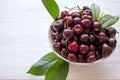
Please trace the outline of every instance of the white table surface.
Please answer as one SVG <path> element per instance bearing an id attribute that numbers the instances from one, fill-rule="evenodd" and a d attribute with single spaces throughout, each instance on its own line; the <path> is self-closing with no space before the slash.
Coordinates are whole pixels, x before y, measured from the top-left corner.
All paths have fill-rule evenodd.
<path id="1" fill-rule="evenodd" d="M 48 30 L 49 26 L 53 20 L 52 19 L 44 7 L 41 2 L 41 0 L 0 0 L 0 80 L 7 79 L 25 79 L 29 80 L 33 79 L 33 80 L 37 79 L 44 80 L 44 77 L 37 77 L 26 73 L 30 67 L 44 55 L 51 51 L 49 47 L 48 40 Z M 116 50 L 115 51 L 109 58 L 104 61 L 94 65 L 85 66 L 81 66 L 71 65 L 70 63 L 70 68 L 69 73 L 67 79 L 70 80 L 120 80 L 120 34 L 117 34 L 117 41 L 118 41 Z M 79 6 L 88 5 L 94 3 L 98 4 L 102 9 L 103 12 L 109 13 L 113 15 L 120 15 L 120 0 L 56 0 L 60 7 L 60 10 L 64 10 L 64 6 L 72 7 L 76 5 L 81 5 Z M 116 31 L 120 31 L 120 20 L 118 23 L 113 26 L 118 30 Z"/>

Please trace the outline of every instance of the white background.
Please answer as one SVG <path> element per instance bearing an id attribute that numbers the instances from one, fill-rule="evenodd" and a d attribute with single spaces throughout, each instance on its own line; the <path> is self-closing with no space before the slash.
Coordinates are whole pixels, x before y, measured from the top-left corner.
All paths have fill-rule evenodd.
<path id="1" fill-rule="evenodd" d="M 41 2 L 41 0 L 0 0 L 0 79 L 42 79 L 44 80 L 44 77 L 38 77 L 27 74 L 26 73 L 30 67 L 44 55 L 52 51 L 49 47 L 48 40 L 48 29 L 52 21 L 53 21 L 51 17 L 46 10 Z M 85 66 L 82 66 L 70 65 L 70 70 L 68 76 L 68 80 L 98 80 L 98 79 L 102 80 L 108 79 L 106 80 L 111 80 L 120 79 L 120 61 L 119 56 L 120 56 L 119 52 L 120 46 L 120 34 L 117 34 L 117 41 L 118 41 L 116 50 L 115 51 L 112 56 L 104 61 L 97 64 Z M 86 5 L 90 6 L 89 5 L 93 3 L 97 4 L 101 7 L 102 11 L 102 12 L 109 13 L 113 15 L 120 15 L 120 0 L 56 0 L 60 8 L 60 10 L 64 10 L 65 8 L 64 9 L 65 6 L 69 7 L 73 7 L 77 5 L 81 6 Z M 120 31 L 120 21 L 118 21 L 118 23 L 114 25 L 118 32 Z"/>

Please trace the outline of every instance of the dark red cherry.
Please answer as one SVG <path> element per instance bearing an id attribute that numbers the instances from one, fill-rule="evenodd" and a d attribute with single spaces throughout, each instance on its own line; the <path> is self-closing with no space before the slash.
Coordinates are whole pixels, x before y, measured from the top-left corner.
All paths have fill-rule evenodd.
<path id="1" fill-rule="evenodd" d="M 70 15 L 74 18 L 77 17 L 80 17 L 80 13 L 78 12 L 74 12 Z"/>
<path id="2" fill-rule="evenodd" d="M 83 6 L 83 10 L 90 9 L 88 6 Z"/>
<path id="3" fill-rule="evenodd" d="M 89 37 L 89 41 L 90 43 L 94 43 L 95 39 L 95 37 L 91 34 Z"/>
<path id="4" fill-rule="evenodd" d="M 78 35 L 82 33 L 83 31 L 83 29 L 80 24 L 76 24 L 78 25 L 75 25 L 73 29 L 76 35 Z"/>
<path id="5" fill-rule="evenodd" d="M 80 37 L 80 41 L 81 43 L 85 43 L 85 44 L 89 42 L 89 38 L 88 34 L 82 34 Z"/>
<path id="6" fill-rule="evenodd" d="M 83 14 L 82 19 L 88 19 L 92 20 L 92 16 L 88 15 L 84 15 Z"/>
<path id="7" fill-rule="evenodd" d="M 61 40 L 63 36 L 62 33 L 60 33 L 56 32 L 55 34 L 55 38 L 59 40 Z"/>
<path id="8" fill-rule="evenodd" d="M 70 26 L 73 24 L 73 20 L 71 16 L 68 17 L 68 16 L 64 17 L 63 20 L 64 24 L 68 24 Z"/>
<path id="9" fill-rule="evenodd" d="M 81 18 L 77 17 L 75 18 L 74 19 L 74 25 L 82 23 L 81 22 Z"/>
<path id="10" fill-rule="evenodd" d="M 112 47 L 111 47 L 105 43 L 102 45 L 102 56 L 105 57 L 109 56 L 112 52 Z"/>
<path id="11" fill-rule="evenodd" d="M 89 34 L 90 32 L 90 28 L 84 28 L 83 31 L 84 34 Z"/>
<path id="12" fill-rule="evenodd" d="M 115 38 L 111 38 L 108 40 L 108 44 L 112 47 L 114 48 L 115 47 L 117 42 Z"/>
<path id="13" fill-rule="evenodd" d="M 101 25 L 98 21 L 94 21 L 96 22 L 93 22 L 93 29 L 96 31 L 100 31 L 101 27 Z"/>
<path id="14" fill-rule="evenodd" d="M 73 37 L 74 33 L 73 34 L 73 30 L 69 29 L 65 29 L 63 32 L 63 37 L 65 38 L 69 38 Z"/>
<path id="15" fill-rule="evenodd" d="M 67 50 L 64 48 L 61 50 L 61 55 L 66 58 L 67 58 L 68 54 Z"/>
<path id="16" fill-rule="evenodd" d="M 53 32 L 52 31 L 51 36 L 52 40 L 55 40 L 56 39 L 55 35 L 57 34 Z"/>
<path id="17" fill-rule="evenodd" d="M 90 52 L 95 52 L 95 46 L 94 46 L 91 44 L 89 48 L 90 48 Z"/>
<path id="18" fill-rule="evenodd" d="M 104 32 L 100 32 L 99 35 L 99 41 L 102 43 L 106 41 L 107 39 L 107 37 L 105 33 Z"/>
<path id="19" fill-rule="evenodd" d="M 54 43 L 53 44 L 53 49 L 56 51 L 60 51 L 61 49 L 61 44 L 58 42 Z"/>
<path id="20" fill-rule="evenodd" d="M 89 63 L 95 62 L 96 58 L 94 53 L 93 52 L 89 52 L 87 56 L 86 62 L 87 61 Z"/>
<path id="21" fill-rule="evenodd" d="M 88 19 L 83 19 L 81 22 L 82 27 L 86 27 L 87 28 L 91 27 L 91 21 Z"/>
<path id="22" fill-rule="evenodd" d="M 80 53 L 83 54 L 87 54 L 89 52 L 89 48 L 88 45 L 81 44 L 79 48 Z"/>
<path id="23" fill-rule="evenodd" d="M 90 15 L 91 16 L 92 15 L 92 11 L 90 9 L 86 9 L 82 12 L 82 16 L 85 15 Z"/>
<path id="24" fill-rule="evenodd" d="M 63 18 L 69 15 L 68 11 L 62 11 L 61 14 L 62 19 Z"/>
<path id="25" fill-rule="evenodd" d="M 60 20 L 54 21 L 52 24 L 54 30 L 57 31 L 58 31 L 63 28 L 63 20 L 61 18 Z"/>
<path id="26" fill-rule="evenodd" d="M 116 29 L 112 27 L 108 28 L 108 33 L 110 37 L 115 37 L 116 33 Z"/>
<path id="27" fill-rule="evenodd" d="M 77 60 L 77 58 L 75 54 L 74 53 L 70 53 L 70 55 L 69 53 L 67 59 L 70 61 L 76 62 Z"/>

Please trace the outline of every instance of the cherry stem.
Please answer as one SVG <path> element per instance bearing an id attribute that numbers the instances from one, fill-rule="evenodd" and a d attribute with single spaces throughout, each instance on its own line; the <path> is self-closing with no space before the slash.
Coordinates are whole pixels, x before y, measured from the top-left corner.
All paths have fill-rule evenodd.
<path id="1" fill-rule="evenodd" d="M 78 6 L 77 6 L 79 11 L 81 12 L 82 9 Z"/>
<path id="2" fill-rule="evenodd" d="M 69 12 L 72 10 L 79 10 L 74 8 L 78 8 L 76 7 L 71 7 L 73 8 L 66 7 L 64 8 L 69 9 L 68 13 Z"/>
<path id="3" fill-rule="evenodd" d="M 77 42 L 77 38 L 74 36 L 75 41 Z"/>
<path id="4" fill-rule="evenodd" d="M 67 46 L 69 42 L 70 44 L 69 39 L 65 40 L 66 42 L 66 49 L 69 54 L 69 51 L 67 47 Z"/>
<path id="5" fill-rule="evenodd" d="M 67 22 L 64 23 L 64 28 L 65 30 L 68 26 L 68 19 Z"/>
<path id="6" fill-rule="evenodd" d="M 93 30 L 93 34 L 98 38 L 100 37 L 94 33 L 96 32 L 94 32 L 95 30 Z"/>
<path id="7" fill-rule="evenodd" d="M 67 27 L 66 23 L 64 23 L 64 29 L 68 28 Z"/>

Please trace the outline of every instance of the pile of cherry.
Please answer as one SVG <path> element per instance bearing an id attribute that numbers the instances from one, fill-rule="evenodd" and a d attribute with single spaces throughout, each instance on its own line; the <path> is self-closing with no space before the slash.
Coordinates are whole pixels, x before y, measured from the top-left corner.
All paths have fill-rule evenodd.
<path id="1" fill-rule="evenodd" d="M 84 6 L 81 11 L 75 12 L 62 11 L 60 16 L 51 24 L 50 32 L 52 41 L 53 48 L 58 54 L 67 59 L 70 61 L 78 62 L 83 63 L 89 63 L 94 62 L 98 60 L 106 57 L 110 55 L 115 47 L 117 42 L 115 38 L 116 33 L 116 29 L 112 27 L 106 28 L 102 28 L 101 24 L 96 20 L 94 20 L 92 16 L 92 12 L 90 8 L 86 6 Z"/>

